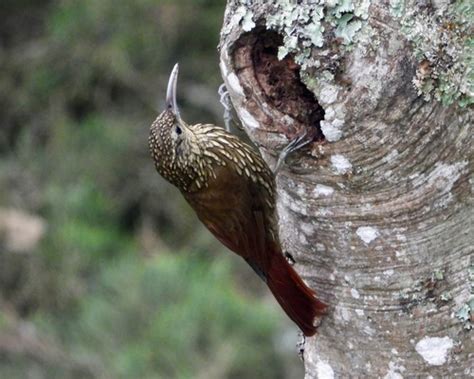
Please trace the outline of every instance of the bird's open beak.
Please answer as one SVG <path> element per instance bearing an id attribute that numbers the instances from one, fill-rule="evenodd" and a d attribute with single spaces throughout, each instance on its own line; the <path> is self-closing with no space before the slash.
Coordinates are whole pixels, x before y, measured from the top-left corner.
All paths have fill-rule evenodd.
<path id="1" fill-rule="evenodd" d="M 166 101 L 166 108 L 172 112 L 178 119 L 180 118 L 179 111 L 176 98 L 177 84 L 178 75 L 179 69 L 178 63 L 176 63 L 170 75 L 167 88 Z"/>

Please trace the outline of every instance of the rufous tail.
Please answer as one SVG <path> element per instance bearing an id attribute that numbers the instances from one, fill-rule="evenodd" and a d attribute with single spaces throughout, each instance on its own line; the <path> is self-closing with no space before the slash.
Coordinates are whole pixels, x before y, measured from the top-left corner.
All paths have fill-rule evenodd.
<path id="1" fill-rule="evenodd" d="M 268 286 L 278 302 L 286 313 L 299 327 L 305 336 L 313 336 L 318 328 L 314 325 L 315 317 L 325 315 L 327 306 L 315 297 L 315 292 L 307 286 L 281 253 L 273 254 L 269 269 L 266 276 Z"/>

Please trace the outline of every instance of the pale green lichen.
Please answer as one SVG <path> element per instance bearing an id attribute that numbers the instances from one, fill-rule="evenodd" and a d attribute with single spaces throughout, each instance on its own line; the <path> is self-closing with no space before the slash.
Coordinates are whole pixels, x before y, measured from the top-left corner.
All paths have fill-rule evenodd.
<path id="1" fill-rule="evenodd" d="M 330 86 L 334 86 L 334 74 L 327 70 L 324 70 L 316 77 L 313 76 L 304 71 L 300 73 L 302 81 L 310 91 L 316 94 L 321 100 L 320 101 L 324 102 L 324 99 L 321 98 L 321 89 Z"/>
<path id="2" fill-rule="evenodd" d="M 456 102 L 461 106 L 466 106 L 474 103 L 474 40 L 472 30 L 474 18 L 474 3 L 470 0 L 458 0 L 451 4 L 447 2 L 440 2 L 434 5 L 433 9 L 425 8 L 421 9 L 413 0 L 390 0 L 392 15 L 398 18 L 402 27 L 401 31 L 408 40 L 412 42 L 416 56 L 420 63 L 413 83 L 419 94 L 429 101 L 433 99 L 440 101 L 446 105 Z"/>
<path id="3" fill-rule="evenodd" d="M 341 0 L 336 2 L 334 7 L 328 7 L 331 9 L 331 13 L 337 18 L 341 18 L 342 15 L 348 12 L 352 12 L 354 9 L 354 5 L 351 0 Z"/>
<path id="4" fill-rule="evenodd" d="M 299 5 L 296 1 L 286 0 L 276 1 L 274 13 L 267 15 L 265 19 L 267 28 L 276 30 L 285 36 L 283 43 L 278 52 L 278 58 L 282 59 L 290 53 L 295 55 L 295 61 L 305 69 L 309 67 L 319 67 L 319 60 L 311 58 L 311 47 L 323 48 L 325 43 L 324 34 L 328 25 L 334 29 L 335 36 L 340 38 L 343 45 L 348 46 L 357 41 L 357 36 L 368 17 L 368 9 L 370 5 L 370 0 L 329 0 L 306 6 Z"/>
<path id="5" fill-rule="evenodd" d="M 474 303 L 472 304 L 466 303 L 456 312 L 456 316 L 463 324 L 463 328 L 467 330 L 471 330 L 473 326 L 472 322 L 471 321 L 471 312 L 474 308 Z"/>
<path id="6" fill-rule="evenodd" d="M 402 17 L 405 12 L 405 0 L 390 0 L 390 10 L 393 16 L 394 15 L 396 17 Z"/>
<path id="7" fill-rule="evenodd" d="M 440 296 L 440 300 L 444 302 L 448 302 L 452 300 L 453 299 L 452 294 L 448 291 L 443 292 Z"/>
<path id="8" fill-rule="evenodd" d="M 253 29 L 256 25 L 254 21 L 253 20 L 253 15 L 251 12 L 247 12 L 243 17 L 241 25 L 242 25 L 242 29 L 247 32 Z"/>
<path id="9" fill-rule="evenodd" d="M 360 54 L 365 57 L 373 57 L 378 54 L 382 39 L 380 35 L 377 30 L 367 23 L 363 23 L 362 27 L 358 32 L 357 36 L 358 44 L 358 49 L 360 50 Z M 389 55 L 393 54 L 391 50 L 393 46 L 389 43 L 392 41 L 389 41 L 388 50 Z M 395 50 L 399 51 L 397 48 Z"/>
<path id="10" fill-rule="evenodd" d="M 431 303 L 437 304 L 450 302 L 452 299 L 452 294 L 448 291 L 444 291 L 440 293 L 440 284 L 445 278 L 445 272 L 439 269 L 432 272 L 429 278 L 418 281 L 411 287 L 400 292 L 399 296 L 399 300 L 404 310 L 408 312 L 415 306 L 425 306 Z"/>
<path id="11" fill-rule="evenodd" d="M 345 13 L 341 18 L 338 26 L 335 32 L 335 36 L 342 38 L 347 45 L 354 39 L 356 33 L 361 29 L 362 25 L 361 21 L 357 20 L 352 22 L 349 22 L 353 19 L 354 15 L 350 13 Z"/>
<path id="12" fill-rule="evenodd" d="M 464 329 L 469 330 L 474 329 L 474 263 L 468 268 L 468 276 L 470 283 L 470 296 L 467 302 L 461 306 L 461 308 L 456 312 L 456 316 L 462 323 Z"/>
<path id="13" fill-rule="evenodd" d="M 430 279 L 434 282 L 435 281 L 439 281 L 444 280 L 444 271 L 442 270 L 436 269 L 432 274 L 432 279 Z"/>
<path id="14" fill-rule="evenodd" d="M 251 31 L 256 25 L 254 19 L 254 15 L 249 6 L 252 3 L 248 0 L 241 0 L 233 13 L 229 21 L 225 23 L 221 32 L 224 36 L 225 35 L 229 34 L 236 25 L 240 25 L 245 32 Z"/>
<path id="15" fill-rule="evenodd" d="M 368 19 L 368 15 L 369 7 L 371 3 L 371 0 L 361 0 L 363 1 L 359 1 L 357 6 L 355 7 L 354 12 L 355 15 L 363 20 L 367 20 Z"/>
<path id="16" fill-rule="evenodd" d="M 297 50 L 296 49 L 298 45 L 298 37 L 294 36 L 287 36 L 289 35 L 285 36 L 283 40 L 284 44 L 278 48 L 278 59 L 281 60 L 291 51 Z"/>

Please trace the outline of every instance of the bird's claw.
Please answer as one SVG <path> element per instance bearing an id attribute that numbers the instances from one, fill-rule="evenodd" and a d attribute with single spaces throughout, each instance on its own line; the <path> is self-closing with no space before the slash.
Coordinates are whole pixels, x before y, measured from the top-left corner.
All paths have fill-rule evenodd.
<path id="1" fill-rule="evenodd" d="M 218 94 L 220 97 L 220 102 L 224 108 L 226 110 L 230 110 L 231 106 L 229 93 L 227 90 L 225 83 L 223 83 L 219 86 L 218 90 Z"/>
<path id="2" fill-rule="evenodd" d="M 287 261 L 290 265 L 294 265 L 296 262 L 294 258 L 290 253 L 285 251 L 284 254 L 285 257 Z"/>
<path id="3" fill-rule="evenodd" d="M 231 131 L 231 123 L 233 122 L 232 111 L 232 104 L 231 102 L 229 93 L 226 88 L 225 83 L 223 83 L 219 86 L 218 91 L 218 93 L 220 97 L 220 102 L 224 108 L 224 113 L 223 117 L 225 125 L 225 129 L 229 132 Z"/>
<path id="4" fill-rule="evenodd" d="M 298 337 L 299 335 L 299 340 L 298 340 L 296 345 L 298 356 L 300 359 L 300 360 L 304 362 L 304 356 L 305 348 L 306 338 L 302 332 L 300 331 L 299 330 Z"/>
<path id="5" fill-rule="evenodd" d="M 288 155 L 297 150 L 307 145 L 313 141 L 307 138 L 308 133 L 305 131 L 302 135 L 298 136 L 289 142 L 288 145 L 283 148 L 279 155 L 277 162 L 273 171 L 275 175 L 277 174 Z"/>

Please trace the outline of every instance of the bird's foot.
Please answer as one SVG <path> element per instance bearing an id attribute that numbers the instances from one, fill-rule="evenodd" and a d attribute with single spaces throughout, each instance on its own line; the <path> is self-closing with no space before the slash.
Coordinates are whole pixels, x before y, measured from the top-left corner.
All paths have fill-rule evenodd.
<path id="1" fill-rule="evenodd" d="M 276 175 L 281 168 L 281 167 L 288 155 L 297 150 L 307 145 L 313 141 L 307 138 L 307 131 L 301 135 L 295 138 L 291 141 L 289 143 L 280 153 L 276 164 L 272 172 Z"/>
<path id="2" fill-rule="evenodd" d="M 232 114 L 232 107 L 233 107 L 231 102 L 229 93 L 224 83 L 223 83 L 219 86 L 218 93 L 220 97 L 220 102 L 224 108 L 224 113 L 223 117 L 225 126 L 225 128 L 229 133 L 231 130 L 231 124 L 234 122 Z"/>
<path id="3" fill-rule="evenodd" d="M 287 261 L 290 265 L 294 265 L 296 262 L 294 258 L 290 253 L 285 251 L 284 254 L 285 257 Z"/>
<path id="4" fill-rule="evenodd" d="M 304 356 L 305 348 L 306 338 L 302 332 L 300 330 L 298 334 L 299 339 L 296 345 L 298 355 L 302 362 L 303 361 L 304 363 Z"/>

